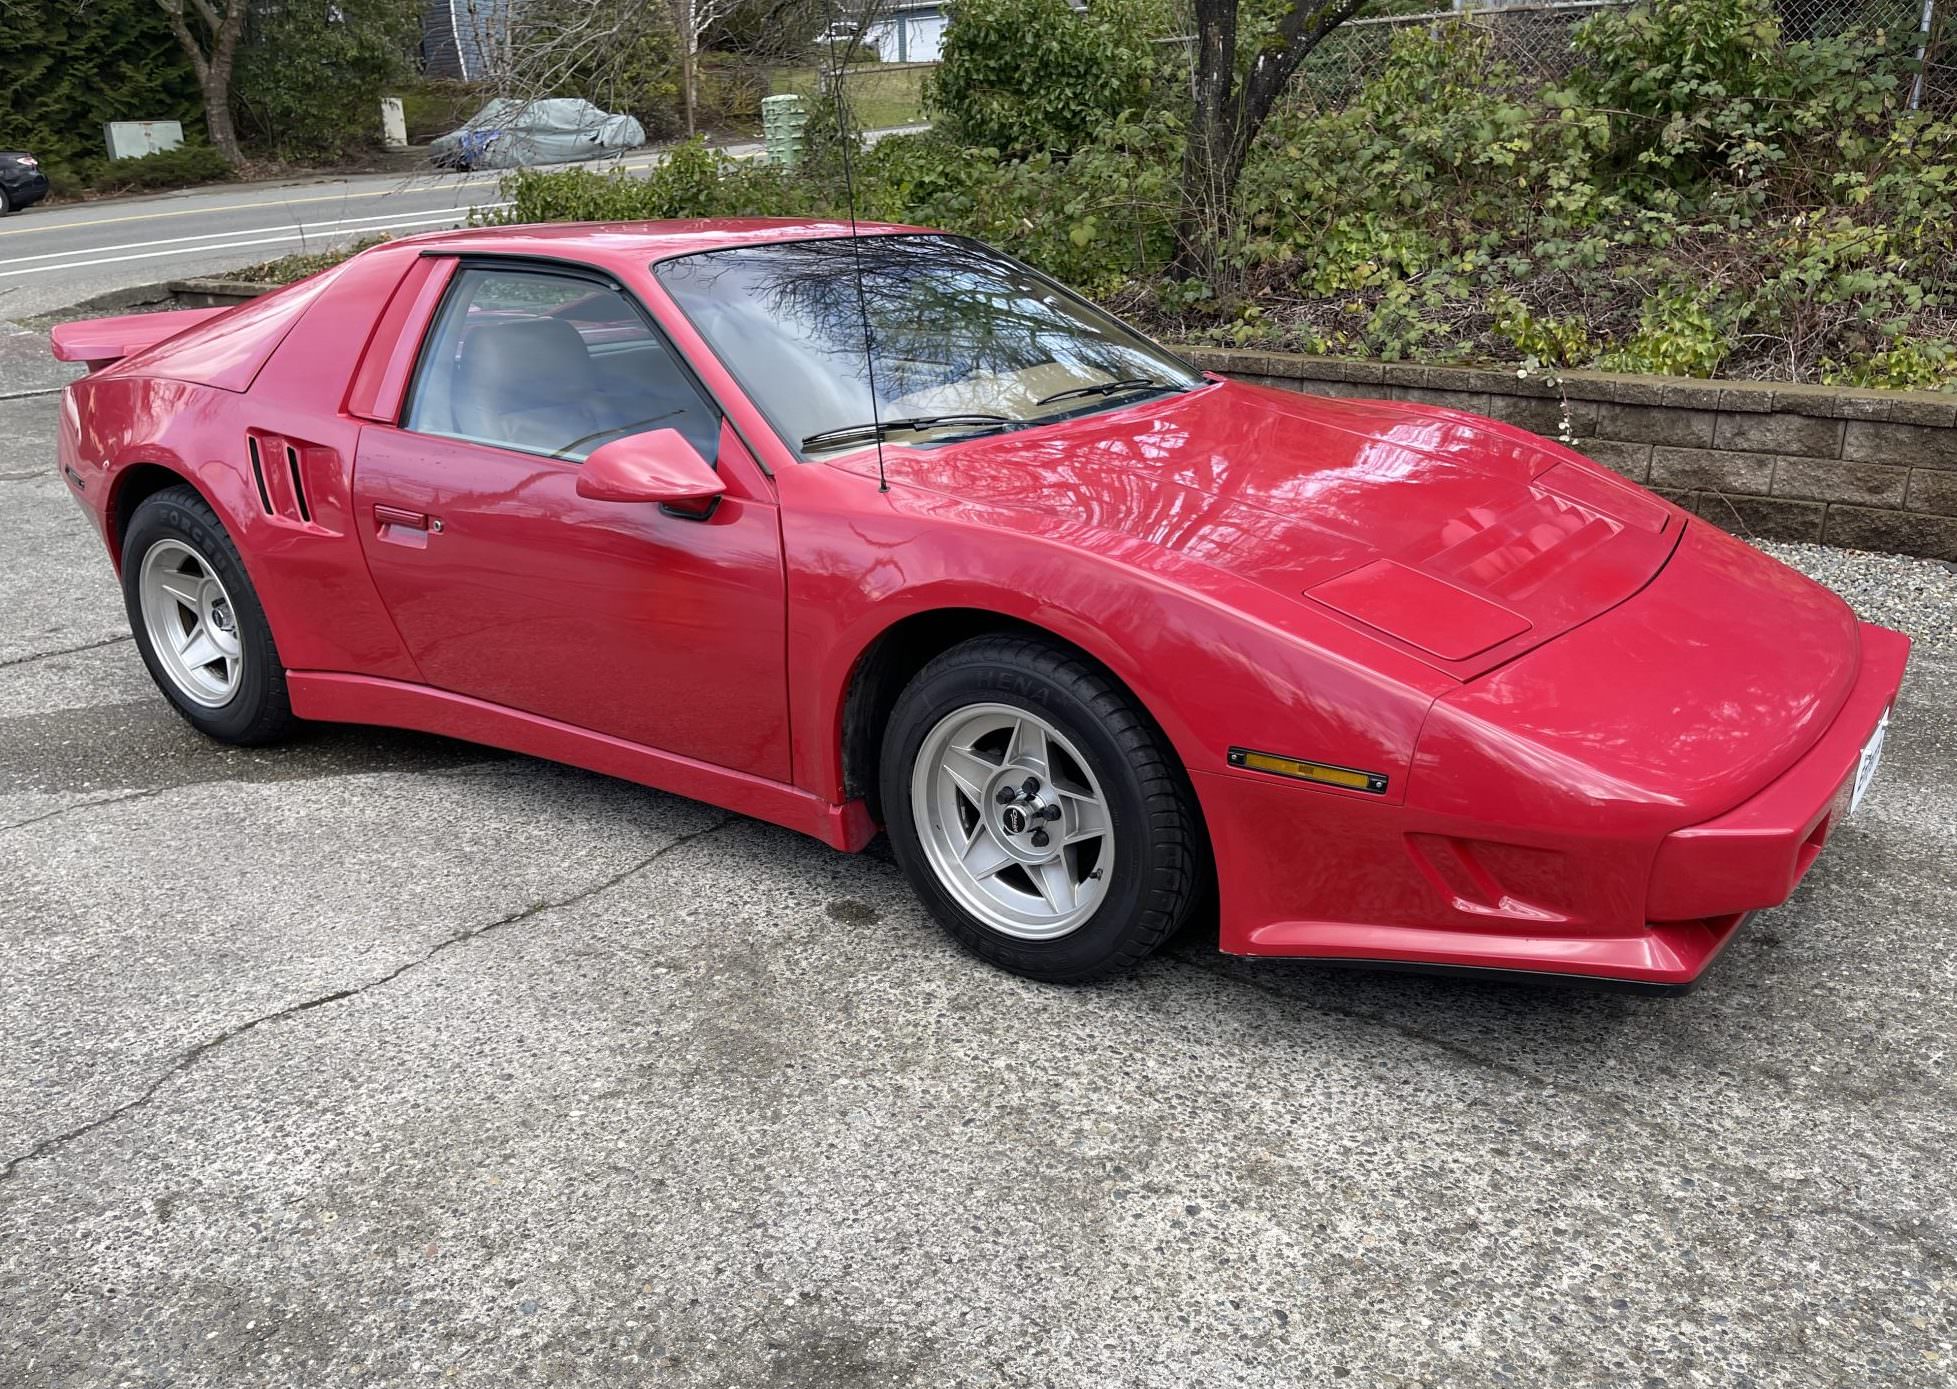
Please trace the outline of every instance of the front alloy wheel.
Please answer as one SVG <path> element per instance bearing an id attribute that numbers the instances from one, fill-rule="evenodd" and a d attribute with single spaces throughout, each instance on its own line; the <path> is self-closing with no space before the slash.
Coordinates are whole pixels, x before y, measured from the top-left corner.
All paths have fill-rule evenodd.
<path id="1" fill-rule="evenodd" d="M 927 909 L 969 950 L 1015 973 L 1058 983 L 1088 980 L 1129 968 L 1162 943 L 1187 919 L 1206 870 L 1206 853 L 1187 779 L 1167 744 L 1135 702 L 1105 671 L 1070 649 L 1036 635 L 995 635 L 970 640 L 928 662 L 901 694 L 885 732 L 881 768 L 881 805 L 895 855 Z"/>
<path id="2" fill-rule="evenodd" d="M 927 736 L 912 769 L 913 814 L 925 853 L 938 877 L 968 911 L 993 930 L 1025 940 L 1051 940 L 1076 930 L 1100 905 L 1115 862 L 1112 823 L 1104 793 L 1082 755 L 1058 729 L 1038 714 L 1003 704 L 977 704 L 949 713 Z"/>

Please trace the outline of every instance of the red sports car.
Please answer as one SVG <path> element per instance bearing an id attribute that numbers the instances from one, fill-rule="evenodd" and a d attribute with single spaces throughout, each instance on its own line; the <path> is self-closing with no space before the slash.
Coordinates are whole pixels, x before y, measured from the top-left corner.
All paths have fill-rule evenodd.
<path id="1" fill-rule="evenodd" d="M 140 653 L 167 699 L 211 737 L 262 744 L 305 718 L 417 728 L 580 765 L 728 807 L 858 850 L 881 828 L 928 909 L 967 947 L 1004 968 L 1045 980 L 1081 980 L 1138 962 L 1212 897 L 1225 952 L 1579 976 L 1659 989 L 1691 984 L 1752 911 L 1783 902 L 1868 785 L 1908 652 L 1903 635 L 1859 622 L 1832 593 L 1566 448 L 1501 423 L 1424 405 L 1301 397 L 1206 376 L 1029 268 L 970 240 L 893 226 L 724 221 L 466 230 L 394 241 L 240 308 L 88 321 L 54 329 L 55 354 L 91 367 L 64 395 L 58 464 L 117 564 Z"/>

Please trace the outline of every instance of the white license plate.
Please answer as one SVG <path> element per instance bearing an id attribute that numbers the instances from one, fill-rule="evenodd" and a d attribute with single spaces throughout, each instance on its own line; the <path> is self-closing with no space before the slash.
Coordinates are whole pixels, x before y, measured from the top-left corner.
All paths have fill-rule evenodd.
<path id="1" fill-rule="evenodd" d="M 1890 715 L 1886 712 L 1862 750 L 1855 773 L 1848 815 L 1853 815 L 1860 804 L 1879 767 Z"/>

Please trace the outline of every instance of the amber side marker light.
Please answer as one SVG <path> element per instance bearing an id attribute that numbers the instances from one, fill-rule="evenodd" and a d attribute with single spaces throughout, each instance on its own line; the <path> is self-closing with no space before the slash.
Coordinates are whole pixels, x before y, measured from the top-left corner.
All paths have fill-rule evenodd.
<path id="1" fill-rule="evenodd" d="M 1233 747 L 1228 750 L 1227 759 L 1230 765 L 1289 778 L 1376 794 L 1384 794 L 1388 784 L 1387 775 Z"/>

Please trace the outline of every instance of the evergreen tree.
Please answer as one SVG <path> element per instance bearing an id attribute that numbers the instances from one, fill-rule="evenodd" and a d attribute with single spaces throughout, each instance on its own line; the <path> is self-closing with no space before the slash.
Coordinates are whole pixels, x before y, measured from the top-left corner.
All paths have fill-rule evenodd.
<path id="1" fill-rule="evenodd" d="M 47 3 L 13 6 L 0 30 L 0 146 L 34 152 L 55 179 L 73 178 L 82 167 L 106 158 L 103 124 L 114 120 L 179 120 L 194 131 L 201 108 L 197 81 L 154 0 L 51 0 Z"/>

